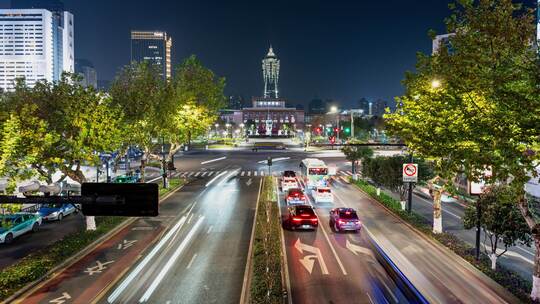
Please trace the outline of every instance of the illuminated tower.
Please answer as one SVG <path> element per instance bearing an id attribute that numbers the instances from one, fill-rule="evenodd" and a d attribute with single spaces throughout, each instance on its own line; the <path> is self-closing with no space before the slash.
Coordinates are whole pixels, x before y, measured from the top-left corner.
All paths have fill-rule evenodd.
<path id="1" fill-rule="evenodd" d="M 280 60 L 276 56 L 273 51 L 272 47 L 270 46 L 268 53 L 262 61 L 262 66 L 264 82 L 264 98 L 279 98 L 278 82 L 279 78 Z"/>

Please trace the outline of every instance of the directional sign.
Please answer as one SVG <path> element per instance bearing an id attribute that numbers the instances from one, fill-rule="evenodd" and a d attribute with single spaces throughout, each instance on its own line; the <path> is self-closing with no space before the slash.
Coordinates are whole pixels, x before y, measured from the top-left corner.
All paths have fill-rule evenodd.
<path id="1" fill-rule="evenodd" d="M 353 254 L 358 255 L 359 253 L 362 254 L 368 255 L 372 257 L 374 257 L 374 256 L 373 252 L 369 249 L 352 243 L 347 239 L 346 242 L 346 248 L 350 250 Z"/>
<path id="2" fill-rule="evenodd" d="M 311 276 L 312 270 L 313 272 L 314 264 L 315 260 L 318 260 L 321 270 L 323 274 L 327 275 L 329 274 L 328 270 L 321 253 L 320 249 L 306 244 L 301 243 L 300 239 L 298 238 L 294 246 L 302 255 L 304 251 L 312 253 L 303 257 L 303 258 L 299 260 L 300 262 L 306 269 Z"/>
<path id="3" fill-rule="evenodd" d="M 56 298 L 49 301 L 49 303 L 58 304 L 62 304 L 66 302 L 66 301 L 71 299 L 71 297 L 67 292 L 63 292 L 61 297 Z"/>
<path id="4" fill-rule="evenodd" d="M 407 164 L 403 164 L 403 182 L 412 182 L 416 183 L 418 178 L 418 166 L 417 164 L 409 163 L 405 163 Z"/>
<path id="5" fill-rule="evenodd" d="M 249 179 L 246 183 L 247 186 L 250 186 L 252 184 L 252 180 L 250 177 Z"/>

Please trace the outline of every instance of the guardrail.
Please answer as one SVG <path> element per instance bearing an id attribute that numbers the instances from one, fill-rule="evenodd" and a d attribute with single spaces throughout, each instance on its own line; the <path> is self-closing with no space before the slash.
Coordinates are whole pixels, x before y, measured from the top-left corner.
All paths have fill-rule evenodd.
<path id="1" fill-rule="evenodd" d="M 429 302 L 418 290 L 410 281 L 401 271 L 396 265 L 382 249 L 373 239 L 370 235 L 369 237 L 371 243 L 375 249 L 376 258 L 408 300 L 412 303 L 416 303 L 429 304 Z"/>

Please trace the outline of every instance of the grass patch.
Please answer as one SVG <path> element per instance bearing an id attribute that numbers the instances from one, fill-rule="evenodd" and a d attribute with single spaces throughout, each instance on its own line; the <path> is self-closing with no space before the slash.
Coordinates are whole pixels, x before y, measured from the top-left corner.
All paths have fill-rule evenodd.
<path id="1" fill-rule="evenodd" d="M 79 252 L 96 240 L 126 220 L 126 217 L 96 217 L 97 230 L 93 231 L 81 230 L 68 235 L 63 238 L 44 248 L 30 254 L 14 264 L 3 269 L 0 273 L 0 301 L 5 299 L 26 285 L 41 278 L 45 275 L 52 269 Z M 174 190 L 183 184 L 184 180 L 178 178 L 170 179 L 169 189 L 164 189 L 160 186 L 159 193 L 160 197 Z"/>
<path id="2" fill-rule="evenodd" d="M 430 222 L 421 216 L 413 212 L 409 214 L 405 211 L 401 210 L 401 204 L 397 200 L 382 192 L 377 196 L 375 187 L 362 180 L 359 180 L 354 182 L 359 188 L 370 196 L 390 209 L 395 214 L 412 225 L 426 235 L 437 241 L 457 254 L 512 293 L 524 303 L 532 303 L 529 294 L 533 284 L 520 276 L 515 272 L 501 265 L 497 265 L 497 270 L 491 270 L 491 262 L 486 254 L 482 253 L 478 262 L 475 257 L 475 249 L 471 246 L 453 234 L 446 232 L 438 234 L 433 233 Z"/>
<path id="3" fill-rule="evenodd" d="M 281 224 L 275 191 L 274 181 L 272 177 L 265 177 L 263 181 L 262 191 L 258 205 L 255 227 L 255 234 L 253 242 L 252 273 L 250 292 L 251 303 L 283 303 L 283 297 L 282 272 L 281 231 Z"/>

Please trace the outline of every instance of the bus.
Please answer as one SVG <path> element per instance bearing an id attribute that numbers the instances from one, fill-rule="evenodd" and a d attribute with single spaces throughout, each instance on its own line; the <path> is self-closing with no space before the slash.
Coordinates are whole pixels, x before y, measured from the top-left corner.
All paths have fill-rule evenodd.
<path id="1" fill-rule="evenodd" d="M 308 189 L 312 189 L 316 187 L 323 187 L 328 186 L 328 168 L 326 164 L 322 160 L 313 158 L 307 158 L 301 161 L 300 168 L 300 172 L 302 180 L 304 181 Z"/>

